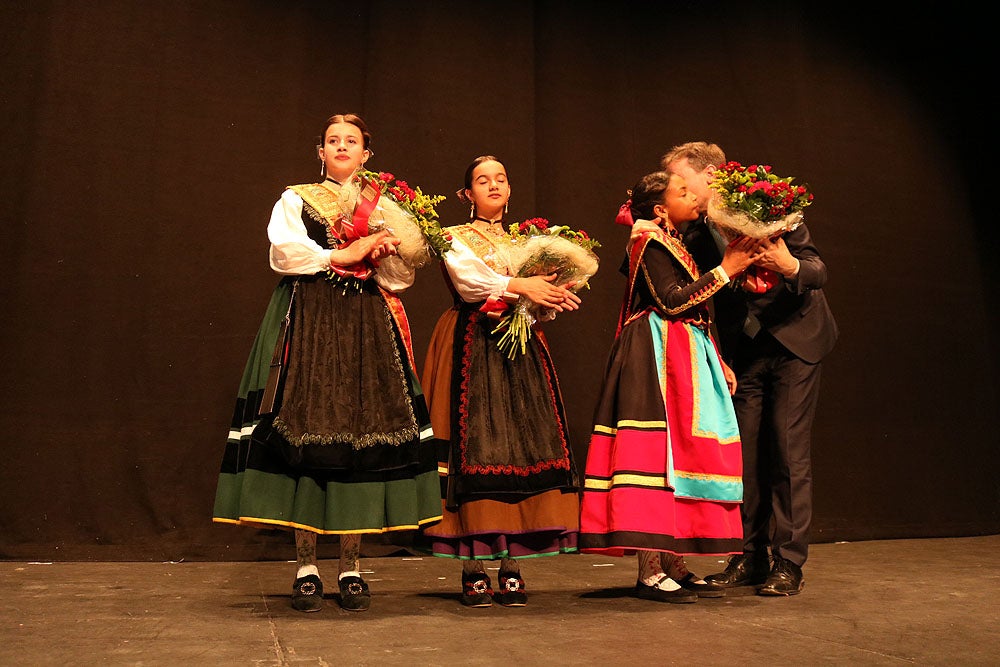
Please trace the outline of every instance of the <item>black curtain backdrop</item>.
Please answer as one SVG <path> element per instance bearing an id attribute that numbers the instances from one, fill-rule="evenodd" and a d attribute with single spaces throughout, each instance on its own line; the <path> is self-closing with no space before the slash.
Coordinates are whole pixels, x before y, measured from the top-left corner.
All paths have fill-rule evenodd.
<path id="1" fill-rule="evenodd" d="M 511 219 L 539 216 L 585 229 L 602 241 L 602 266 L 581 310 L 545 325 L 560 374 L 578 465 L 583 464 L 593 410 L 625 282 L 617 270 L 627 232 L 611 223 L 626 191 L 672 144 L 701 139 L 718 142 L 734 160 L 765 163 L 810 185 L 816 197 L 806 219 L 830 269 L 827 295 L 841 327 L 841 342 L 826 362 L 813 444 L 815 491 L 814 542 L 1000 533 L 997 438 L 998 293 L 991 151 L 996 136 L 985 23 L 953 3 L 947 14 L 822 4 L 504 2 L 330 2 L 218 0 L 163 2 L 33 0 L 0 7 L 0 127 L 3 252 L 0 431 L 5 438 L 0 488 L 0 559 L 196 560 L 290 558 L 290 536 L 210 523 L 216 476 L 243 365 L 276 277 L 267 266 L 266 222 L 283 186 L 316 179 L 315 140 L 327 115 L 353 110 L 374 130 L 374 168 L 395 172 L 429 192 L 450 195 L 441 207 L 446 224 L 460 223 L 467 211 L 453 196 L 472 157 L 493 152 L 506 162 L 513 184 Z M 421 366 L 433 324 L 451 301 L 437 268 L 427 267 L 404 297 Z M 367 554 L 390 553 L 401 544 L 375 539 L 365 542 Z"/>

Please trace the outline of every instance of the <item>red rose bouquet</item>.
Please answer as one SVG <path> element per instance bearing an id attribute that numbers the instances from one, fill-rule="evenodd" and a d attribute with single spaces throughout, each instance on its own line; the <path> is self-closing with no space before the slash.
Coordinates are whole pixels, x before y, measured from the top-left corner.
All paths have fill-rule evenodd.
<path id="1" fill-rule="evenodd" d="M 446 198 L 442 195 L 427 195 L 418 187 L 412 187 L 405 181 L 388 172 L 360 171 L 350 183 L 341 188 L 341 197 L 345 211 L 353 211 L 362 199 L 371 196 L 367 186 L 372 185 L 381 192 L 368 218 L 368 234 L 386 229 L 401 241 L 397 249 L 398 257 L 414 268 L 420 268 L 433 259 L 440 259 L 451 247 L 449 237 L 443 232 L 435 206 Z"/>
<path id="2" fill-rule="evenodd" d="M 719 167 L 714 174 L 714 179 L 710 186 L 718 194 L 709 201 L 708 218 L 732 237 L 743 235 L 755 238 L 765 238 L 794 229 L 803 223 L 802 210 L 813 202 L 813 195 L 805 185 L 793 185 L 794 177 L 779 177 L 773 173 L 770 165 L 752 165 L 745 167 L 734 160 Z"/>

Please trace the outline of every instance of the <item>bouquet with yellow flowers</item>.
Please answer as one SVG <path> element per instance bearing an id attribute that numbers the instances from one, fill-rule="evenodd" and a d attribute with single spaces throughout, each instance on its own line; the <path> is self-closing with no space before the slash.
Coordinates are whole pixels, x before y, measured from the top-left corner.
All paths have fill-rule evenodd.
<path id="1" fill-rule="evenodd" d="M 381 195 L 374 203 L 367 222 L 368 234 L 385 229 L 401 241 L 396 250 L 400 258 L 414 268 L 423 267 L 433 259 L 441 259 L 451 246 L 449 238 L 440 225 L 436 205 L 446 198 L 442 195 L 427 195 L 418 187 L 411 187 L 406 181 L 397 179 L 392 173 L 384 172 L 360 171 L 350 182 L 341 188 L 342 205 L 345 211 L 352 211 L 365 199 L 373 199 L 376 188 Z"/>

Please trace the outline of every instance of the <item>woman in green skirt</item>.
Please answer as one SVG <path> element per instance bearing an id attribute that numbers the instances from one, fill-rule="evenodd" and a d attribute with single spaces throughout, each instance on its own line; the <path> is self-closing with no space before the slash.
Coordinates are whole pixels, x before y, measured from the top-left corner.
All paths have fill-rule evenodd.
<path id="1" fill-rule="evenodd" d="M 396 294 L 412 285 L 415 269 L 396 255 L 398 240 L 385 230 L 366 234 L 368 208 L 348 205 L 341 192 L 370 157 L 370 134 L 363 120 L 354 114 L 339 114 L 327 119 L 318 151 L 325 179 L 318 183 L 288 186 L 274 206 L 268 228 L 271 268 L 283 276 L 272 295 L 245 368 L 219 478 L 213 517 L 218 522 L 294 531 L 298 567 L 292 590 L 291 606 L 300 611 L 319 611 L 323 605 L 323 585 L 317 566 L 316 535 L 333 534 L 340 536 L 339 602 L 344 609 L 361 612 L 370 606 L 370 592 L 359 571 L 361 535 L 415 529 L 441 519 L 440 490 L 427 409 L 415 370 L 406 315 Z"/>

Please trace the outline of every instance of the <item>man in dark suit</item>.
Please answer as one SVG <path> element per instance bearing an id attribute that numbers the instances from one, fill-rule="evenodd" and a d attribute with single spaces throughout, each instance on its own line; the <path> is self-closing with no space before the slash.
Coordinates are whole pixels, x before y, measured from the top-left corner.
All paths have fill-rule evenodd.
<path id="1" fill-rule="evenodd" d="M 819 395 L 821 360 L 831 351 L 839 331 L 822 290 L 827 278 L 827 269 L 804 224 L 762 245 L 764 253 L 754 270 L 760 292 L 751 292 L 739 281 L 713 295 L 715 326 L 723 357 L 736 373 L 737 388 L 733 398 L 743 445 L 744 473 L 744 500 L 741 512 L 744 526 L 744 553 L 731 558 L 724 572 L 706 577 L 706 581 L 729 588 L 754 585 L 760 595 L 793 595 L 803 590 L 802 568 L 807 558 L 812 509 L 811 429 Z M 684 177 L 705 211 L 714 192 L 708 187 L 717 166 L 726 162 L 722 149 L 713 144 L 694 142 L 675 147 L 662 158 L 662 168 Z M 726 242 L 704 214 L 685 229 L 684 242 L 702 271 L 718 266 Z"/>

